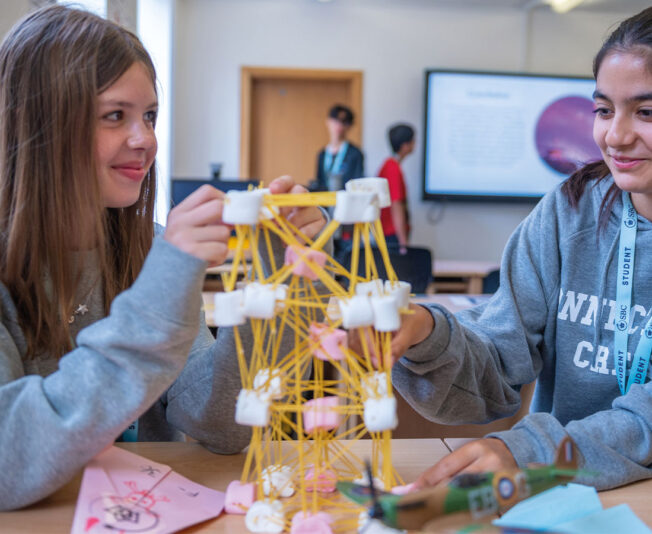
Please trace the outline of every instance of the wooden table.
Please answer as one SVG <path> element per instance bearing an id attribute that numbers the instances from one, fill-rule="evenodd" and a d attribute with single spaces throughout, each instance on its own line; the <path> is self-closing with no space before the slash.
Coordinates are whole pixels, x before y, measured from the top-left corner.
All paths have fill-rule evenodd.
<path id="1" fill-rule="evenodd" d="M 224 263 L 224 264 L 214 267 L 207 268 L 203 286 L 203 290 L 209 292 L 214 292 L 223 291 L 224 287 L 222 281 L 222 276 L 223 274 L 227 275 L 231 273 L 232 269 L 232 263 Z M 241 280 L 244 276 L 246 272 L 245 266 L 241 264 L 237 269 L 237 279 Z"/>
<path id="2" fill-rule="evenodd" d="M 174 470 L 196 482 L 223 491 L 229 482 L 239 477 L 244 461 L 244 455 L 224 456 L 212 454 L 197 443 L 124 443 L 119 446 L 151 459 L 171 466 Z M 7 513 L 0 513 L 0 530 L 3 534 L 70 533 L 81 476 L 81 471 L 75 478 L 52 496 L 26 509 Z M 393 440 L 394 465 L 401 476 L 407 481 L 413 480 L 427 467 L 433 464 L 449 451 L 440 440 L 430 439 L 415 440 Z M 626 502 L 645 523 L 652 526 L 652 509 L 649 496 L 652 491 L 652 480 L 648 480 L 599 494 L 605 508 Z M 183 532 L 194 532 L 227 534 L 246 533 L 242 516 L 223 515 L 218 518 L 188 529 Z M 354 444 L 353 451 L 364 458 L 370 441 L 360 441 Z"/>
<path id="3" fill-rule="evenodd" d="M 435 279 L 435 291 L 460 291 L 472 294 L 477 294 L 482 293 L 483 279 L 492 272 L 499 269 L 500 265 L 494 262 L 478 261 L 433 260 L 433 276 Z"/>

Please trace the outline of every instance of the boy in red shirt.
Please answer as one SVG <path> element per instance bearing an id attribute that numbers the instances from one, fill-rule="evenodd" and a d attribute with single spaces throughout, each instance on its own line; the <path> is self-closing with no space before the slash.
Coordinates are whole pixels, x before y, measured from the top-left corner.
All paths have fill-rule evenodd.
<path id="1" fill-rule="evenodd" d="M 380 170 L 378 176 L 388 179 L 391 202 L 391 207 L 381 209 L 381 221 L 387 244 L 398 248 L 401 254 L 407 253 L 407 248 L 409 232 L 409 216 L 407 208 L 407 193 L 404 179 L 400 164 L 405 157 L 413 152 L 415 144 L 415 130 L 407 124 L 397 124 L 390 128 L 388 134 L 389 140 L 394 156 L 387 158 Z"/>

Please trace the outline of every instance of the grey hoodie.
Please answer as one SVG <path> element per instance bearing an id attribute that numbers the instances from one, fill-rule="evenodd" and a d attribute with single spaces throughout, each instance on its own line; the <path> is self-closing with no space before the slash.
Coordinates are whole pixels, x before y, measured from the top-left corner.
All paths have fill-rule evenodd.
<path id="1" fill-rule="evenodd" d="M 88 304 L 89 313 L 77 317 L 72 325 L 77 347 L 58 361 L 47 354 L 25 361 L 26 339 L 18 324 L 15 305 L 8 290 L 0 284 L 0 480 L 0 510 L 9 510 L 30 504 L 50 494 L 69 480 L 94 456 L 118 437 L 134 419 L 139 419 L 138 440 L 146 441 L 183 439 L 184 432 L 200 441 L 212 451 L 227 454 L 239 452 L 249 443 L 251 429 L 234 423 L 235 401 L 241 386 L 232 328 L 219 329 L 216 341 L 206 326 L 201 308 L 201 295 L 206 263 L 175 248 L 159 236 L 155 240 L 140 274 L 132 286 L 113 300 L 109 316 L 104 317 L 101 284 L 97 284 L 98 273 L 95 255 L 78 258 L 85 266 L 78 298 Z M 283 264 L 283 246 L 275 238 L 274 253 L 277 266 Z M 251 347 L 251 332 L 241 326 L 242 343 Z M 290 335 L 283 337 L 280 351 L 289 352 L 292 340 Z"/>
<path id="2" fill-rule="evenodd" d="M 430 305 L 436 326 L 428 338 L 410 350 L 393 369 L 393 383 L 417 411 L 430 420 L 446 424 L 483 423 L 514 414 L 520 405 L 519 387 L 538 379 L 530 414 L 510 430 L 489 435 L 504 441 L 521 467 L 531 462 L 552 462 L 555 448 L 563 436 L 570 435 L 580 448 L 582 468 L 597 472 L 594 476 L 582 475 L 579 480 L 602 490 L 652 476 L 652 383 L 634 385 L 627 394 L 621 397 L 614 369 L 613 349 L 618 243 L 623 201 L 618 197 L 604 231 L 598 231 L 599 207 L 605 193 L 614 181 L 610 178 L 588 187 L 575 210 L 558 188 L 546 195 L 510 238 L 502 260 L 499 290 L 488 303 L 453 315 L 441 306 Z M 633 355 L 644 325 L 652 311 L 652 263 L 648 254 L 652 249 L 652 223 L 639 215 L 629 348 Z"/>

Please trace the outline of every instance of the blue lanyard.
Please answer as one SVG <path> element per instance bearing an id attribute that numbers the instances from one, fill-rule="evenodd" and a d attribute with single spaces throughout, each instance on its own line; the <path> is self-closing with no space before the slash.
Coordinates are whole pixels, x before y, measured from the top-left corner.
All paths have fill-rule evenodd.
<path id="1" fill-rule="evenodd" d="M 327 149 L 325 150 L 324 161 L 324 168 L 325 174 L 339 174 L 348 148 L 348 142 L 344 142 L 341 146 L 335 158 L 335 160 L 333 163 L 333 154 Z"/>
<path id="2" fill-rule="evenodd" d="M 634 383 L 642 384 L 645 380 L 652 349 L 652 317 L 648 320 L 643 331 L 635 352 L 628 379 L 626 383 L 628 342 L 630 323 L 631 297 L 632 293 L 637 227 L 637 213 L 631 201 L 629 193 L 623 191 L 623 211 L 620 234 L 618 265 L 618 276 L 616 297 L 617 307 L 617 313 L 614 336 L 615 358 L 615 365 L 619 387 L 622 394 L 626 394 Z"/>

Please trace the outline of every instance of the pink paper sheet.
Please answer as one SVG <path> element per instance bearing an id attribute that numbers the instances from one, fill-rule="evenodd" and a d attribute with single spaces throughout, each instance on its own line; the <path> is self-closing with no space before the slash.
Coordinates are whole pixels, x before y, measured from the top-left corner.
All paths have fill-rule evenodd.
<path id="1" fill-rule="evenodd" d="M 162 534 L 171 533 L 219 515 L 224 507 L 224 493 L 199 485 L 172 471 L 170 467 L 112 446 L 95 457 L 87 466 L 84 472 L 72 527 L 71 534 L 103 534 L 132 533 Z"/>

